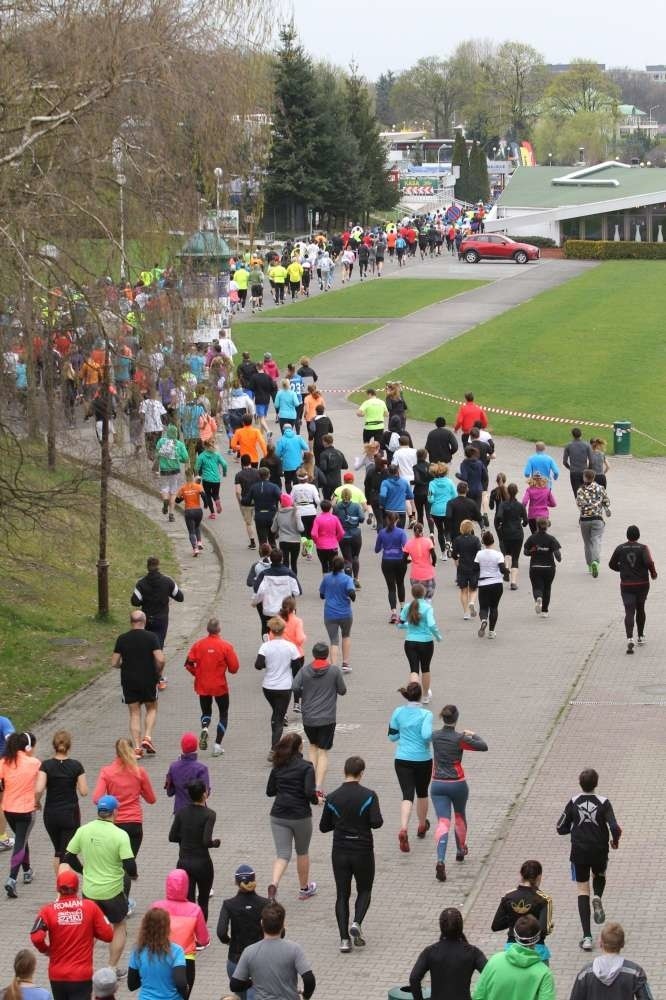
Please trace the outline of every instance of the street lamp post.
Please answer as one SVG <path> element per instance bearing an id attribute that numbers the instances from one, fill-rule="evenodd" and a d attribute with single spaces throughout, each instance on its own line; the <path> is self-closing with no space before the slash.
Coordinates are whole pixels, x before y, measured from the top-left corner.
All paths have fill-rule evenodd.
<path id="1" fill-rule="evenodd" d="M 127 278 L 127 273 L 125 249 L 125 220 L 124 189 L 126 182 L 126 177 L 123 171 L 124 161 L 124 153 L 123 140 L 118 137 L 113 140 L 112 149 L 113 164 L 116 172 L 116 183 L 118 184 L 119 192 L 120 232 L 120 239 L 119 237 L 121 255 L 120 266 L 120 275 L 121 281 L 125 282 Z"/>
<path id="2" fill-rule="evenodd" d="M 548 153 L 549 162 L 549 166 L 552 166 L 552 161 L 553 153 L 551 152 Z"/>
<path id="3" fill-rule="evenodd" d="M 216 185 L 216 234 L 219 240 L 220 231 L 219 233 L 220 211 L 220 198 L 222 189 L 223 169 L 219 166 L 214 169 L 214 173 Z"/>
<path id="4" fill-rule="evenodd" d="M 446 143 L 442 143 L 438 148 L 437 153 L 437 163 L 438 169 L 437 173 L 438 179 L 438 196 L 441 204 L 442 200 L 442 174 L 440 156 L 442 149 L 448 148 Z"/>

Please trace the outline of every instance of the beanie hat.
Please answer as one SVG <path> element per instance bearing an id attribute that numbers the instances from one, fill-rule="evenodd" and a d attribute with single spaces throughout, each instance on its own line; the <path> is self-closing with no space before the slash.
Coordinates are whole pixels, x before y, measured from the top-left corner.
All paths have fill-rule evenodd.
<path id="1" fill-rule="evenodd" d="M 280 497 L 280 505 L 283 507 L 293 507 L 293 500 L 291 496 L 286 493 L 282 493 Z"/>
<path id="2" fill-rule="evenodd" d="M 256 887 L 256 875 L 253 868 L 249 865 L 245 864 L 241 864 L 237 869 L 235 873 L 235 880 L 241 891 L 252 892 Z"/>
<path id="3" fill-rule="evenodd" d="M 103 998 L 112 997 L 115 993 L 118 987 L 118 980 L 116 970 L 110 967 L 103 967 L 95 972 L 92 980 L 93 990 L 93 996 L 96 998 Z"/>
<path id="4" fill-rule="evenodd" d="M 181 751 L 184 753 L 190 753 L 195 752 L 198 748 L 198 741 L 196 735 L 190 732 L 186 732 L 181 738 Z"/>

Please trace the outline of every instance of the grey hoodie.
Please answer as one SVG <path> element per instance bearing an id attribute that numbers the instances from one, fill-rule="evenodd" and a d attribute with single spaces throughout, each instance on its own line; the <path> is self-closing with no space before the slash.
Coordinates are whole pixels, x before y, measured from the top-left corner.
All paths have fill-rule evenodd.
<path id="1" fill-rule="evenodd" d="M 648 984 L 645 971 L 634 962 L 622 958 L 620 954 L 603 953 L 580 971 L 573 985 L 570 1000 L 655 1000 Z"/>
<path id="2" fill-rule="evenodd" d="M 297 674 L 293 683 L 293 691 L 301 695 L 302 720 L 304 725 L 317 726 L 334 724 L 336 720 L 337 697 L 346 693 L 346 686 L 340 668 L 336 665 L 315 661 L 302 667 Z"/>

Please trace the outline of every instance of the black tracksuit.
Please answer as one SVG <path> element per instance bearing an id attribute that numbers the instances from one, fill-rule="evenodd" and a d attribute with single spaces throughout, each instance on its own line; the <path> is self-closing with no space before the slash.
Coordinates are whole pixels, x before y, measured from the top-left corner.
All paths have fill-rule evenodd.
<path id="1" fill-rule="evenodd" d="M 228 961 L 236 964 L 245 948 L 262 940 L 263 936 L 261 925 L 261 912 L 270 901 L 260 896 L 255 892 L 247 892 L 239 889 L 238 893 L 233 897 L 224 900 L 220 912 L 217 927 L 217 936 L 222 943 L 229 945 L 228 956 Z"/>
<path id="2" fill-rule="evenodd" d="M 470 1000 L 470 983 L 474 971 L 481 972 L 487 963 L 485 955 L 476 947 L 465 941 L 451 941 L 441 938 L 438 942 L 426 948 L 419 956 L 411 972 L 409 981 L 414 1000 L 423 1000 L 421 981 L 429 971 L 431 978 L 431 1000 L 448 1000 L 453 997 L 457 1000 Z"/>
<path id="3" fill-rule="evenodd" d="M 214 875 L 213 865 L 208 849 L 220 847 L 220 840 L 212 837 L 217 814 L 206 806 L 191 804 L 178 811 L 175 815 L 169 834 L 169 841 L 179 844 L 178 867 L 186 871 L 189 878 L 188 900 L 195 902 L 195 893 L 198 889 L 198 895 L 196 899 L 207 921 L 210 891 L 213 885 Z"/>
<path id="4" fill-rule="evenodd" d="M 175 581 L 171 578 L 161 573 L 157 568 L 149 571 L 144 577 L 137 581 L 131 597 L 132 606 L 140 608 L 146 616 L 146 629 L 157 635 L 162 649 L 168 628 L 169 610 L 169 601 L 172 599 L 180 603 L 184 601 L 184 595 Z"/>

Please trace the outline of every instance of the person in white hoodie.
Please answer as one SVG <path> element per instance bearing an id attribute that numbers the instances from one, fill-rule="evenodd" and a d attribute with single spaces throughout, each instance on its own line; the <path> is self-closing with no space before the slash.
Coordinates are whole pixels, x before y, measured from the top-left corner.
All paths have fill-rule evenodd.
<path id="1" fill-rule="evenodd" d="M 624 930 L 619 923 L 609 922 L 601 929 L 600 940 L 601 954 L 579 972 L 573 985 L 570 1000 L 654 1000 L 654 996 L 648 983 L 645 971 L 639 965 L 622 957 L 620 953 L 625 943 Z"/>

